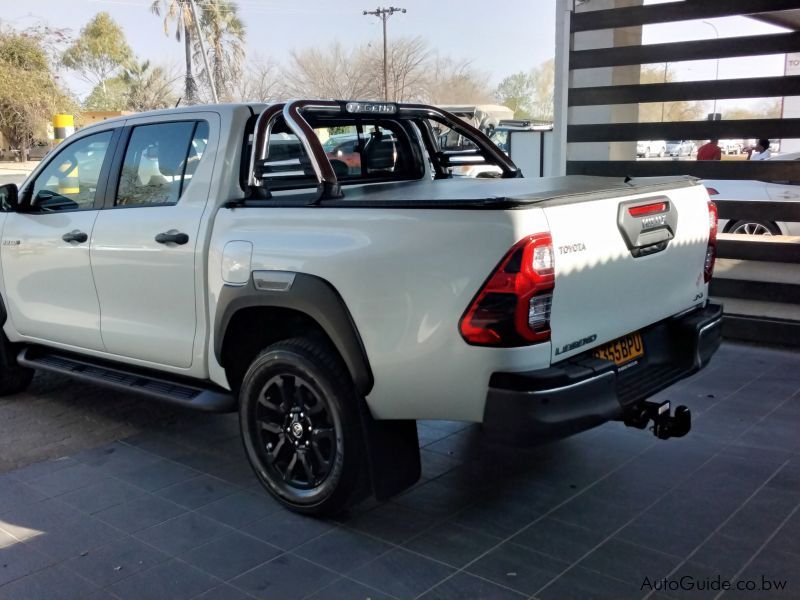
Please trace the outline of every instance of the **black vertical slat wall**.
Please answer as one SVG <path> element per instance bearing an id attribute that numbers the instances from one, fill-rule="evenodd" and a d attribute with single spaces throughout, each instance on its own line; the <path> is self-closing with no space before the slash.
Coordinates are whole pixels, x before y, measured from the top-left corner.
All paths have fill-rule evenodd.
<path id="1" fill-rule="evenodd" d="M 738 79 L 588 87 L 570 87 L 566 102 L 570 107 L 675 101 L 800 96 L 800 75 Z M 571 72 L 581 69 L 735 57 L 800 52 L 800 32 L 793 32 L 754 36 L 570 51 L 569 68 Z M 567 124 L 567 142 L 633 142 L 652 139 L 699 139 L 800 138 L 800 119 L 753 119 L 749 120 L 637 123 L 613 123 Z M 674 2 L 572 13 L 570 24 L 571 33 L 718 17 L 758 14 L 760 17 L 781 11 L 800 9 L 800 0 L 685 0 Z M 567 173 L 612 176 L 690 175 L 712 179 L 752 179 L 797 180 L 798 162 L 779 161 L 636 161 L 632 155 L 630 160 L 567 160 Z"/>

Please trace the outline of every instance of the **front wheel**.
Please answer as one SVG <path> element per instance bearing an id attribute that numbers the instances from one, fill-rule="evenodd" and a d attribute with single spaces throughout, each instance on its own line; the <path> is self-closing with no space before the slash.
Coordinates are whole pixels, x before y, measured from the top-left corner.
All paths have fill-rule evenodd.
<path id="1" fill-rule="evenodd" d="M 303 514 L 328 515 L 343 509 L 354 494 L 360 470 L 360 432 L 355 392 L 348 373 L 335 352 L 327 344 L 299 338 L 274 343 L 255 358 L 244 377 L 240 394 L 240 426 L 247 456 L 259 480 L 276 499 L 289 509 Z"/>

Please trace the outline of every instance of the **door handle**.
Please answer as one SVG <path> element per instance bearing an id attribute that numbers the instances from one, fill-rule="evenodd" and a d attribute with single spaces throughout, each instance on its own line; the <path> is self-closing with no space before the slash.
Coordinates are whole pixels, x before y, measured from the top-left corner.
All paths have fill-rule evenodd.
<path id="1" fill-rule="evenodd" d="M 73 242 L 80 243 L 84 243 L 89 239 L 87 234 L 76 229 L 70 232 L 66 233 L 62 236 L 62 240 L 69 243 Z"/>
<path id="2" fill-rule="evenodd" d="M 186 234 L 173 229 L 166 232 L 159 233 L 155 236 L 155 240 L 157 243 L 164 244 L 173 243 L 179 245 L 183 245 L 189 242 L 189 236 Z"/>

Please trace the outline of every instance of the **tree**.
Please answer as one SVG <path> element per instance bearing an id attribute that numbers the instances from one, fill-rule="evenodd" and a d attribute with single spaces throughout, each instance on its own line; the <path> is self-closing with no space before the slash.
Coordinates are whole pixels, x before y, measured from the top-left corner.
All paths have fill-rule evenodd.
<path id="1" fill-rule="evenodd" d="M 554 66 L 554 59 L 549 59 L 527 73 L 523 71 L 511 75 L 503 79 L 496 89 L 495 96 L 498 101 L 514 111 L 517 118 L 528 118 L 540 121 L 553 121 Z"/>
<path id="2" fill-rule="evenodd" d="M 481 104 L 493 102 L 492 92 L 488 85 L 488 78 L 486 74 L 476 71 L 468 60 L 456 60 L 448 56 L 436 55 L 427 68 L 428 73 L 424 95 L 420 100 L 433 104 Z"/>
<path id="3" fill-rule="evenodd" d="M 94 111 L 118 111 L 125 110 L 127 102 L 128 91 L 128 87 L 122 80 L 121 76 L 117 76 L 103 81 L 102 85 L 99 84 L 94 87 L 83 103 L 83 107 L 87 110 Z"/>
<path id="4" fill-rule="evenodd" d="M 781 102 L 779 98 L 773 100 L 765 100 L 756 105 L 749 107 L 738 107 L 730 109 L 723 109 L 722 116 L 725 120 L 781 118 Z"/>
<path id="5" fill-rule="evenodd" d="M 233 90 L 234 99 L 241 101 L 272 102 L 282 99 L 285 95 L 282 78 L 279 65 L 273 61 L 256 56 L 248 60 L 248 64 L 241 78 L 234 83 Z"/>
<path id="6" fill-rule="evenodd" d="M 163 24 L 165 36 L 169 34 L 169 27 L 174 21 L 175 25 L 175 38 L 179 43 L 183 38 L 185 57 L 184 95 L 183 99 L 185 103 L 192 104 L 196 102 L 197 96 L 197 88 L 193 73 L 192 55 L 193 49 L 192 36 L 192 29 L 194 22 L 190 2 L 186 0 L 153 0 L 150 9 L 152 13 L 158 16 L 163 16 Z"/>
<path id="7" fill-rule="evenodd" d="M 382 98 L 382 94 L 376 95 L 375 90 L 383 79 L 377 82 L 371 67 L 371 58 L 363 47 L 347 50 L 337 41 L 323 48 L 314 47 L 291 52 L 289 62 L 282 72 L 288 96 L 297 97 L 339 98 L 344 99 L 352 98 L 371 99 Z"/>
<path id="8" fill-rule="evenodd" d="M 102 95 L 107 94 L 106 81 L 118 73 L 131 59 L 133 54 L 125 39 L 124 32 L 116 22 L 105 12 L 100 12 L 82 29 L 80 37 L 71 44 L 63 54 L 63 63 L 66 67 L 76 71 L 83 80 L 100 87 Z"/>
<path id="9" fill-rule="evenodd" d="M 399 38 L 393 41 L 388 47 L 387 66 L 389 99 L 396 102 L 402 102 L 418 99 L 421 92 L 425 89 L 429 60 L 431 56 L 430 48 L 420 36 L 410 38 Z M 383 91 L 379 84 L 382 82 L 383 60 L 382 48 L 372 45 L 367 45 L 362 51 L 368 56 L 371 74 L 370 80 L 374 85 L 370 91 L 369 97 L 379 99 L 383 97 Z"/>
<path id="10" fill-rule="evenodd" d="M 521 71 L 508 76 L 501 81 L 496 90 L 495 95 L 497 101 L 514 111 L 515 117 L 520 118 L 525 118 L 530 117 L 534 109 L 533 102 L 535 91 L 536 82 L 533 73 Z"/>
<path id="11" fill-rule="evenodd" d="M 177 100 L 173 85 L 180 78 L 168 73 L 165 67 L 152 65 L 150 61 L 146 61 L 134 63 L 119 77 L 127 90 L 125 109 L 137 112 L 173 107 Z"/>
<path id="12" fill-rule="evenodd" d="M 533 74 L 535 82 L 534 103 L 534 107 L 531 115 L 535 120 L 549 122 L 553 122 L 554 103 L 555 67 L 554 59 L 552 58 L 544 62 L 534 69 Z"/>
<path id="13" fill-rule="evenodd" d="M 645 103 L 639 104 L 639 122 L 657 122 L 684 121 L 703 119 L 708 111 L 706 103 L 699 101 L 678 101 L 674 102 L 654 103 Z M 674 81 L 674 73 L 666 67 L 656 66 L 642 66 L 640 73 L 640 84 L 646 84 L 661 83 Z"/>
<path id="14" fill-rule="evenodd" d="M 50 62 L 39 38 L 7 31 L 0 31 L 0 130 L 11 146 L 21 151 L 23 160 L 27 157 L 27 152 L 35 138 L 44 136 L 47 124 L 55 112 L 72 112 L 75 107 L 73 100 L 59 88 L 50 67 Z"/>
<path id="15" fill-rule="evenodd" d="M 244 43 L 245 37 L 245 26 L 237 14 L 237 6 L 227 0 L 207 0 L 201 4 L 200 24 L 206 40 L 212 79 L 218 96 L 220 100 L 229 101 L 232 97 L 232 90 L 234 83 L 240 80 L 245 53 Z M 195 56 L 199 55 L 202 62 L 201 48 L 198 42 L 195 46 Z M 200 74 L 208 81 L 210 75 L 203 69 Z"/>
<path id="16" fill-rule="evenodd" d="M 152 65 L 150 61 L 137 62 L 133 61 L 121 74 L 106 81 L 104 93 L 98 84 L 83 104 L 87 110 L 117 111 L 125 110 L 139 112 L 171 107 L 175 105 L 177 98 L 173 88 L 175 82 L 180 78 L 173 75 L 169 75 L 164 67 Z"/>

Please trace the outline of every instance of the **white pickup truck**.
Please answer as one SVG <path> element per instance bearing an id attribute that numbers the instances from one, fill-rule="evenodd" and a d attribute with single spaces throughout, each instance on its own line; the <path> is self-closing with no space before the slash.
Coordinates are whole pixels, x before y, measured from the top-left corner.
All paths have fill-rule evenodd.
<path id="1" fill-rule="evenodd" d="M 420 474 L 416 419 L 477 421 L 501 440 L 526 443 L 580 431 L 614 419 L 642 428 L 650 424 L 660 438 L 684 435 L 690 428 L 690 411 L 646 400 L 649 396 L 705 366 L 719 345 L 721 308 L 708 302 L 707 291 L 715 259 L 716 212 L 703 186 L 688 178 L 627 180 L 587 177 L 525 179 L 511 161 L 479 131 L 442 110 L 424 105 L 299 100 L 282 104 L 198 106 L 120 117 L 84 128 L 59 145 L 20 187 L 2 186 L 0 394 L 24 390 L 37 368 L 207 411 L 239 411 L 245 450 L 259 479 L 286 507 L 309 514 L 331 513 L 370 493 L 382 499 L 414 483 Z M 491 163 L 503 172 L 498 179 L 450 178 L 449 169 L 455 160 Z M 438 147 L 431 122 L 454 129 L 473 141 L 474 149 L 454 154 Z M 357 140 L 347 157 L 322 148 L 327 136 L 346 134 Z"/>

